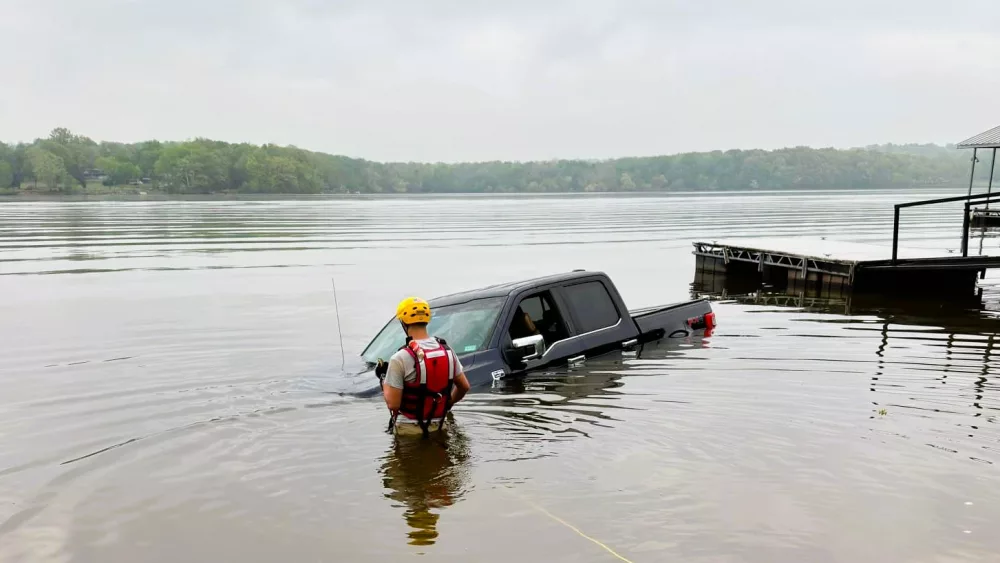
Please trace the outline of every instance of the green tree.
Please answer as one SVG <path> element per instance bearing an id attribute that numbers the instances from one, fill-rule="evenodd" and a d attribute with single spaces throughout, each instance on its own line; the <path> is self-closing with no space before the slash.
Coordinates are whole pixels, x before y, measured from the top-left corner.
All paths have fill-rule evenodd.
<path id="1" fill-rule="evenodd" d="M 0 146 L 0 159 L 11 167 L 11 184 L 19 186 L 24 179 L 44 175 L 62 185 L 68 174 L 82 184 L 84 170 L 96 166 L 107 170 L 112 183 L 126 182 L 137 177 L 152 177 L 156 186 L 177 193 L 206 193 L 220 191 L 267 193 L 367 192 L 371 193 L 540 192 L 562 192 L 708 190 L 905 186 L 935 184 L 964 184 L 967 180 L 970 152 L 932 145 L 882 145 L 850 150 L 818 149 L 795 147 L 777 150 L 736 150 L 595 161 L 555 160 L 532 162 L 420 163 L 406 162 L 382 163 L 273 145 L 232 144 L 204 139 L 183 142 L 95 143 L 62 127 L 29 145 Z M 989 159 L 981 156 L 976 179 L 984 182 L 988 175 Z M 39 157 L 36 148 L 57 157 L 66 173 L 60 177 L 52 159 Z M 42 166 L 36 175 L 34 164 Z"/>
<path id="2" fill-rule="evenodd" d="M 72 178 L 66 169 L 62 159 L 49 151 L 36 146 L 28 149 L 27 158 L 36 182 L 40 181 L 50 190 L 62 187 L 67 190 L 71 188 Z"/>
<path id="3" fill-rule="evenodd" d="M 248 179 L 247 184 L 250 192 L 265 193 L 269 192 L 286 193 L 298 193 L 299 176 L 297 163 L 291 159 L 279 156 L 273 156 L 262 152 L 256 155 L 249 155 L 246 168 Z"/>
<path id="4" fill-rule="evenodd" d="M 40 142 L 39 146 L 60 158 L 66 171 L 84 188 L 86 184 L 84 172 L 93 166 L 96 159 L 99 154 L 99 145 L 89 138 L 72 134 L 67 128 L 55 128 L 50 134 L 49 138 Z"/>
<path id="5" fill-rule="evenodd" d="M 134 162 L 139 168 L 143 177 L 153 177 L 155 174 L 155 166 L 163 149 L 163 143 L 154 140 L 140 143 L 136 147 L 136 159 Z"/>
<path id="6" fill-rule="evenodd" d="M 14 148 L 0 141 L 0 189 L 4 189 L 13 186 L 15 178 L 14 172 L 15 162 L 15 152 Z"/>
<path id="7" fill-rule="evenodd" d="M 0 189 L 4 189 L 12 187 L 14 179 L 13 171 L 10 163 L 4 160 L 0 160 Z"/>
<path id="8" fill-rule="evenodd" d="M 222 155 L 202 140 L 165 147 L 154 166 L 158 184 L 169 191 L 177 193 L 208 193 L 225 190 L 228 185 L 228 167 Z"/>
<path id="9" fill-rule="evenodd" d="M 96 161 L 96 166 L 104 172 L 106 176 L 104 184 L 109 186 L 120 185 L 125 185 L 131 181 L 139 178 L 141 174 L 139 167 L 131 162 L 112 157 L 99 157 Z"/>
<path id="10" fill-rule="evenodd" d="M 623 171 L 620 178 L 620 186 L 623 191 L 633 191 L 636 189 L 636 185 L 629 174 Z"/>

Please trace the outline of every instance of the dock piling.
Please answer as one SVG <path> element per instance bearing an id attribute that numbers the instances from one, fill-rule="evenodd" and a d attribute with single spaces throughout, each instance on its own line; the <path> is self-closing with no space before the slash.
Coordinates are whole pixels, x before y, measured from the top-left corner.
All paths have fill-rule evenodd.
<path id="1" fill-rule="evenodd" d="M 900 222 L 900 205 L 894 205 L 894 216 L 893 237 L 892 256 L 891 260 L 893 265 L 897 264 L 898 252 L 899 224 Z"/>
<path id="2" fill-rule="evenodd" d="M 961 248 L 963 257 L 968 257 L 968 245 L 971 215 L 971 207 L 970 202 L 966 201 L 964 205 L 963 221 L 962 240 Z"/>

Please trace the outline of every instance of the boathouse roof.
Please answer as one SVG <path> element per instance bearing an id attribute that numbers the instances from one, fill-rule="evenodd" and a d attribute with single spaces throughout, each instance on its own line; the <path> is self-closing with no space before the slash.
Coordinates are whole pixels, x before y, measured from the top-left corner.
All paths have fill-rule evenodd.
<path id="1" fill-rule="evenodd" d="M 974 136 L 958 144 L 957 148 L 1000 148 L 1000 125 L 987 131 Z"/>

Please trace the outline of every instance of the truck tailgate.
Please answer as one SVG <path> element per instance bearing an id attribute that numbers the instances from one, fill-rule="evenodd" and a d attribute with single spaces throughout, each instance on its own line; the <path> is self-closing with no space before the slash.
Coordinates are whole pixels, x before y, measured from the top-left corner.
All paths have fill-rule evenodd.
<path id="1" fill-rule="evenodd" d="M 686 302 L 656 307 L 645 308 L 629 312 L 642 335 L 646 336 L 661 332 L 661 336 L 669 336 L 681 331 L 688 333 L 693 332 L 692 327 L 688 324 L 689 319 L 703 319 L 705 315 L 712 312 L 711 306 L 708 301 L 701 299 Z"/>

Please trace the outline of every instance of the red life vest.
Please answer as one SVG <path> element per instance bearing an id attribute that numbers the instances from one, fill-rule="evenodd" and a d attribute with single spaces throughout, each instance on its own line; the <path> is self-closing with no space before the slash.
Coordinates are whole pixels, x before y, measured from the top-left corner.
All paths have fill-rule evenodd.
<path id="1" fill-rule="evenodd" d="M 451 407 L 451 394 L 454 377 L 455 354 L 442 339 L 436 339 L 439 344 L 437 348 L 430 350 L 423 350 L 417 342 L 412 340 L 402 348 L 408 352 L 414 360 L 415 370 L 414 382 L 404 381 L 404 385 L 399 413 L 412 420 L 417 420 L 426 435 L 432 419 L 440 419 L 439 426 L 443 423 L 443 419 Z"/>

